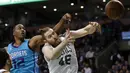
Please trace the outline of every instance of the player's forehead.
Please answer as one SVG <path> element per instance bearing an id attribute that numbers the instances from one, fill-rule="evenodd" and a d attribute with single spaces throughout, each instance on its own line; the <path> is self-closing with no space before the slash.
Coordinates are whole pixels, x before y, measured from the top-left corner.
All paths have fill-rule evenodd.
<path id="1" fill-rule="evenodd" d="M 51 35 L 54 31 L 53 29 L 50 29 L 43 35 L 47 36 Z"/>
<path id="2" fill-rule="evenodd" d="M 15 26 L 15 29 L 19 28 L 23 28 L 25 27 L 21 24 L 19 24 Z"/>

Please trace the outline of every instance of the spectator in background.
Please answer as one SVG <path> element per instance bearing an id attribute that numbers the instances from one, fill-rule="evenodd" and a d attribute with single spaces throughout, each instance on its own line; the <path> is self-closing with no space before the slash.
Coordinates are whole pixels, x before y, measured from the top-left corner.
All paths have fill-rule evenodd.
<path id="1" fill-rule="evenodd" d="M 128 68 L 129 66 L 128 61 L 125 61 L 123 57 L 121 57 L 121 61 L 115 61 L 117 62 L 113 65 L 112 66 L 111 72 L 114 73 L 130 73 L 129 71 L 130 69 Z"/>
<path id="2" fill-rule="evenodd" d="M 123 56 L 121 56 L 121 63 L 123 64 L 125 61 Z"/>
<path id="3" fill-rule="evenodd" d="M 117 68 L 117 70 L 120 70 L 122 68 L 122 64 L 117 61 L 116 60 L 116 64 L 115 64 Z"/>
<path id="4" fill-rule="evenodd" d="M 114 65 L 112 65 L 112 72 L 115 73 L 116 73 L 117 69 L 116 71 L 116 66 Z"/>
<path id="5" fill-rule="evenodd" d="M 120 70 L 119 73 L 123 73 L 123 70 Z"/>
<path id="6" fill-rule="evenodd" d="M 127 66 L 123 65 L 122 67 L 123 73 L 126 73 L 127 69 Z"/>
<path id="7" fill-rule="evenodd" d="M 93 52 L 92 47 L 90 47 L 88 52 L 87 52 L 85 56 L 87 59 L 95 57 L 94 56 L 94 50 Z"/>
<path id="8" fill-rule="evenodd" d="M 106 73 L 112 73 L 110 70 Z"/>
<path id="9" fill-rule="evenodd" d="M 112 64 L 115 64 L 116 61 L 120 61 L 121 59 L 121 55 L 116 51 L 114 51 L 110 58 L 111 61 L 112 59 Z"/>
<path id="10" fill-rule="evenodd" d="M 126 73 L 130 73 L 127 69 Z"/>
<path id="11" fill-rule="evenodd" d="M 95 47 L 95 54 L 94 52 L 95 56 L 97 56 L 100 51 L 101 50 L 97 47 Z"/>
<path id="12" fill-rule="evenodd" d="M 87 63 L 84 63 L 84 67 L 82 71 L 82 73 L 92 73 L 92 70 Z"/>
<path id="13" fill-rule="evenodd" d="M 95 53 L 92 49 L 92 47 L 90 47 L 88 52 L 86 53 L 85 57 L 87 62 L 92 66 L 94 62 L 94 53 Z"/>
<path id="14" fill-rule="evenodd" d="M 130 64 L 129 66 L 128 61 L 125 61 L 124 65 L 127 66 L 127 69 L 130 70 Z"/>
<path id="15" fill-rule="evenodd" d="M 115 73 L 119 73 L 117 70 Z"/>
<path id="16" fill-rule="evenodd" d="M 8 54 L 5 49 L 1 48 L 0 49 L 0 59 L 1 57 L 0 62 L 0 73 L 9 73 L 10 69 L 12 66 L 11 60 Z"/>

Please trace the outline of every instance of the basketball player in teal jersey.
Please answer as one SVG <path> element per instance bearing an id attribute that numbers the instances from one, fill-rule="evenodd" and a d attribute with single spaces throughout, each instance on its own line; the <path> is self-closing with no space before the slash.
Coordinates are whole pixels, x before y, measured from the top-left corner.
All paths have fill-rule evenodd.
<path id="1" fill-rule="evenodd" d="M 43 46 L 42 51 L 44 55 L 45 59 L 47 62 L 49 70 L 49 73 L 79 73 L 77 72 L 78 70 L 78 65 L 77 58 L 74 46 L 74 43 L 73 43 L 75 39 L 85 36 L 89 34 L 91 34 L 95 32 L 97 30 L 101 31 L 99 30 L 101 30 L 100 25 L 96 22 L 90 22 L 86 27 L 73 31 L 71 31 L 67 30 L 66 35 L 65 37 L 59 37 L 54 30 L 48 27 L 41 29 L 40 28 L 41 34 L 45 39 L 44 41 L 45 43 L 44 48 Z"/>
<path id="2" fill-rule="evenodd" d="M 38 53 L 36 52 L 40 51 L 40 46 L 44 44 L 43 39 L 41 35 L 38 35 L 33 37 L 29 40 L 26 40 L 25 37 L 25 33 L 26 35 L 25 27 L 21 24 L 19 24 L 15 26 L 13 30 L 14 42 L 10 43 L 8 46 L 8 52 L 10 55 L 12 59 L 13 68 L 12 66 L 11 71 L 11 73 L 39 73 L 39 68 L 37 64 L 38 57 Z M 63 26 L 64 22 L 69 19 L 70 21 L 71 17 L 69 14 L 65 14 L 60 21 L 54 28 L 54 30 L 58 33 Z"/>

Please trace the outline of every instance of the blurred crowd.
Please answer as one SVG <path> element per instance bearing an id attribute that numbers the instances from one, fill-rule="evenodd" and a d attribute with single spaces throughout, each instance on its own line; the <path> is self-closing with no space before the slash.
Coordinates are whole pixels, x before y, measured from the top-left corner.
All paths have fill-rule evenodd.
<path id="1" fill-rule="evenodd" d="M 111 56 L 111 60 L 113 61 L 113 66 L 112 64 L 111 69 L 108 70 L 108 73 L 130 73 L 130 65 L 128 64 L 128 60 L 127 62 L 122 55 L 121 57 L 119 53 L 116 53 Z"/>

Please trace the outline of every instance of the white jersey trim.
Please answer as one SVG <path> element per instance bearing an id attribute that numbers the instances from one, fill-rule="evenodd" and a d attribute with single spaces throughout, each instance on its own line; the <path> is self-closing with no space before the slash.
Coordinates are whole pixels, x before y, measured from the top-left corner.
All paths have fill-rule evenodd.
<path id="1" fill-rule="evenodd" d="M 0 69 L 0 73 L 2 73 L 8 70 L 3 69 Z"/>

